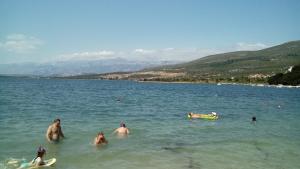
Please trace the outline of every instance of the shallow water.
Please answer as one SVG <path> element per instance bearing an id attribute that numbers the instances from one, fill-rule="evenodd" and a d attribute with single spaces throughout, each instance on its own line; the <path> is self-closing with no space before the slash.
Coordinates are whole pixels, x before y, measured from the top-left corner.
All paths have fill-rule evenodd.
<path id="1" fill-rule="evenodd" d="M 11 158 L 20 158 L 33 159 L 38 145 L 44 145 L 47 150 L 46 158 L 57 157 L 57 162 L 53 169 L 80 169 L 85 168 L 94 169 L 129 168 L 134 169 L 139 168 L 176 169 L 188 168 L 203 169 L 236 169 L 240 168 L 283 169 L 300 169 L 300 112 L 300 89 L 288 88 L 257 87 L 232 85 L 176 84 L 154 83 L 140 83 L 129 81 L 71 80 L 5 78 L 1 77 L 0 85 L 0 168 L 5 168 L 5 161 Z M 51 144 L 46 142 L 45 133 L 48 126 L 57 117 L 61 118 L 63 130 L 66 137 L 60 144 Z M 188 120 L 185 114 L 190 111 L 204 113 L 215 111 L 221 115 L 218 121 Z M 132 133 L 126 138 L 119 138 L 111 134 L 118 126 L 121 121 L 125 122 Z M 90 144 L 98 131 L 103 131 L 109 142 L 107 146 L 97 147 Z M 251 118 L 254 114 L 257 118 L 256 126 L 250 123 Z"/>

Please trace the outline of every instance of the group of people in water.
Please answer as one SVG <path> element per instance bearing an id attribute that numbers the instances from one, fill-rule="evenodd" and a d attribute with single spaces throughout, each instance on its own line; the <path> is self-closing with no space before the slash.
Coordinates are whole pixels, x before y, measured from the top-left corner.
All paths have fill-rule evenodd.
<path id="1" fill-rule="evenodd" d="M 65 138 L 61 127 L 61 123 L 60 119 L 55 119 L 53 122 L 48 128 L 46 133 L 46 137 L 49 142 L 55 143 L 59 142 L 61 138 Z M 45 164 L 43 158 L 46 153 L 46 149 L 40 146 L 37 151 L 36 157 L 31 161 L 32 165 L 37 166 L 41 166 Z M 113 133 L 118 135 L 121 136 L 125 136 L 129 134 L 130 133 L 128 128 L 126 127 L 125 123 L 121 122 L 120 127 L 114 130 Z M 107 144 L 108 142 L 105 137 L 103 132 L 101 130 L 96 136 L 93 143 L 94 145 L 98 145 Z"/>
<path id="2" fill-rule="evenodd" d="M 49 126 L 47 130 L 46 137 L 49 142 L 59 142 L 60 139 L 65 137 L 62 131 L 62 129 L 60 123 L 61 123 L 60 119 L 55 119 L 53 123 Z M 119 128 L 115 129 L 113 133 L 115 134 L 122 135 L 127 135 L 130 133 L 128 128 L 126 127 L 125 123 L 122 122 Z M 94 140 L 94 144 L 97 145 L 104 143 L 108 143 L 104 136 L 104 134 L 103 132 L 99 132 L 95 138 Z"/>
<path id="3" fill-rule="evenodd" d="M 46 137 L 49 142 L 56 143 L 60 141 L 60 139 L 65 137 L 62 130 L 61 126 L 61 122 L 60 119 L 55 119 L 51 125 L 49 126 L 47 130 Z M 40 146 L 37 151 L 36 157 L 31 162 L 33 166 L 41 166 L 45 164 L 43 158 L 46 153 L 46 149 Z M 93 143 L 94 145 L 98 145 L 107 144 L 108 142 L 105 137 L 103 132 L 102 131 L 98 133 L 94 139 Z M 113 133 L 118 135 L 123 136 L 127 135 L 130 133 L 128 128 L 126 127 L 125 123 L 121 122 L 120 127 L 114 130 Z M 189 113 L 187 114 L 192 118 L 198 118 L 199 114 Z M 256 122 L 256 118 L 254 115 L 252 118 L 252 122 L 254 123 Z M 217 116 L 217 115 L 214 111 L 213 113 L 212 111 L 211 116 Z"/>

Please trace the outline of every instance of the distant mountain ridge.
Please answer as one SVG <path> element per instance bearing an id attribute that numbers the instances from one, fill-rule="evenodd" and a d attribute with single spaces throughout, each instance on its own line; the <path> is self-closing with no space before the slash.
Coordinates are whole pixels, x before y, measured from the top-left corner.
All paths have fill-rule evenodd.
<path id="1" fill-rule="evenodd" d="M 9 75 L 27 75 L 32 76 L 30 75 L 37 76 L 69 76 L 85 74 L 102 73 L 114 72 L 125 71 L 137 71 L 145 68 L 167 64 L 173 62 L 161 61 L 154 62 L 144 61 L 133 61 L 120 58 L 112 58 L 114 59 L 91 60 L 64 61 L 59 62 L 39 63 L 31 63 L 9 64 L 0 64 L 0 74 Z"/>

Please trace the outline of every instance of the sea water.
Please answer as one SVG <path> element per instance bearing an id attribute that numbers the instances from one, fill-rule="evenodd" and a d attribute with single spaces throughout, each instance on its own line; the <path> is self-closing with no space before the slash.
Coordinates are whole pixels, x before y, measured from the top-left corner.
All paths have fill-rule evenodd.
<path id="1" fill-rule="evenodd" d="M 114 168 L 123 169 L 127 168 L 134 169 L 182 169 L 186 168 L 205 169 L 251 169 L 255 168 L 268 169 L 300 169 L 300 89 L 290 88 L 259 87 L 234 85 L 186 84 L 158 83 L 143 83 L 128 81 L 83 80 L 67 80 L 16 78 L 1 77 L 0 82 L 0 168 L 7 168 L 6 163 L 8 159 L 12 158 L 32 160 L 35 156 L 36 150 L 40 144 L 47 149 L 46 158 L 56 158 L 57 162 L 53 169 L 110 169 Z M 47 128 L 55 118 L 60 118 L 63 131 L 66 138 L 58 144 L 48 143 L 45 137 Z M 190 121 L 187 117 L 187 112 L 208 113 L 214 111 L 219 113 L 219 120 L 211 121 L 196 119 Z M 125 122 L 130 130 L 130 135 L 125 138 L 119 138 L 111 133 L 119 126 L 120 122 Z M 108 141 L 108 145 L 96 147 L 91 144 L 98 131 L 103 131 Z M 257 116 L 256 124 L 251 123 L 252 116 Z"/>

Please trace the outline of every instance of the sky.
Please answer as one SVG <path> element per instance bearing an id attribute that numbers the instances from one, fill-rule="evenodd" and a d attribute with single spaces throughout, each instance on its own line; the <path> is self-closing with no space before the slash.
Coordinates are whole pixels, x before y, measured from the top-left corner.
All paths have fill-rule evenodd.
<path id="1" fill-rule="evenodd" d="M 149 61 L 153 60 L 174 61 L 186 61 L 212 54 L 241 50 L 257 50 L 294 40 L 300 40 L 300 1 L 296 0 L 81 0 L 47 0 L 27 0 L 23 1 L 11 0 L 0 0 L 0 63 L 50 62 L 76 60 L 94 60 L 116 58 L 122 58 L 133 60 Z"/>

